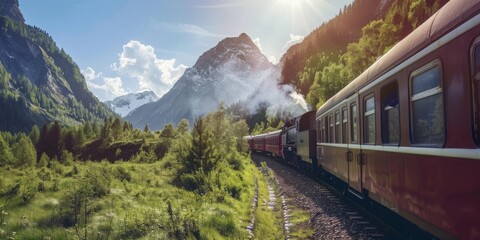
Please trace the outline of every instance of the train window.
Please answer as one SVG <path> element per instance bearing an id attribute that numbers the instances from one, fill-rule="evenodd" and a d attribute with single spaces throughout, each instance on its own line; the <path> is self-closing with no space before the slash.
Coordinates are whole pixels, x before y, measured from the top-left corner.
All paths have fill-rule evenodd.
<path id="1" fill-rule="evenodd" d="M 345 106 L 342 110 L 342 143 L 346 143 L 347 141 L 346 142 L 347 125 L 348 120 L 347 109 Z"/>
<path id="2" fill-rule="evenodd" d="M 398 86 L 397 81 L 386 86 L 381 89 L 382 119 L 382 142 L 385 144 L 398 144 L 400 140 L 400 135 L 399 112 L 399 107 Z"/>
<path id="3" fill-rule="evenodd" d="M 364 137 L 363 139 L 365 144 L 374 144 L 375 142 L 375 106 L 374 97 L 372 96 L 367 98 L 366 98 L 364 102 L 364 110 L 365 108 L 364 117 Z"/>
<path id="4" fill-rule="evenodd" d="M 330 114 L 329 121 L 329 142 L 331 143 L 335 142 L 333 141 L 334 133 L 334 129 L 333 114 Z"/>
<path id="5" fill-rule="evenodd" d="M 472 77 L 473 99 L 473 127 L 473 134 L 475 140 L 477 144 L 480 144 L 480 36 L 475 40 L 475 44 L 473 46 L 471 59 L 472 63 Z"/>
<path id="6" fill-rule="evenodd" d="M 323 124 L 322 126 L 324 135 L 323 136 L 324 142 L 328 142 L 328 118 L 326 115 L 323 120 Z"/>
<path id="7" fill-rule="evenodd" d="M 445 132 L 443 98 L 441 83 L 441 70 L 438 60 L 423 67 L 412 74 L 411 81 L 411 142 L 414 144 L 439 145 L 443 143 L 445 139 Z"/>
<path id="8" fill-rule="evenodd" d="M 322 137 L 321 133 L 322 135 L 321 128 L 322 124 L 321 123 L 321 119 L 317 119 L 316 122 L 317 138 L 317 142 L 322 142 L 322 138 L 321 135 Z"/>
<path id="9" fill-rule="evenodd" d="M 340 115 L 339 111 L 336 111 L 335 114 L 335 142 L 338 143 L 340 142 Z"/>
<path id="10" fill-rule="evenodd" d="M 355 143 L 358 141 L 357 134 L 357 106 L 354 102 L 354 104 L 351 104 L 350 108 L 351 118 L 351 126 L 350 131 L 351 129 L 351 135 L 350 135 L 352 144 L 353 143 Z"/>

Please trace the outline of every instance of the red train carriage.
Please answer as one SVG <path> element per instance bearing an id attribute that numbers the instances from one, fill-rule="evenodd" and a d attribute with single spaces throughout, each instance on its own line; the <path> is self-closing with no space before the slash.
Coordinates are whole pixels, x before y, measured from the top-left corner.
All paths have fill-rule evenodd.
<path id="1" fill-rule="evenodd" d="M 362 74 L 323 105 L 317 112 L 317 151 L 319 166 L 346 182 L 351 190 L 367 196 L 413 222 L 422 228 L 441 238 L 480 239 L 480 23 L 480 1 L 452 0 L 439 11 L 383 56 Z"/>
<path id="2" fill-rule="evenodd" d="M 281 134 L 280 136 L 281 130 L 279 130 L 277 131 L 272 132 L 265 134 L 264 133 L 265 143 L 265 151 L 271 154 L 272 156 L 277 157 L 282 156 L 281 145 Z"/>
<path id="3" fill-rule="evenodd" d="M 252 136 L 253 146 L 253 150 L 263 152 L 265 151 L 265 135 L 263 134 L 259 135 Z"/>
<path id="4" fill-rule="evenodd" d="M 244 139 L 246 140 L 248 145 L 248 149 L 253 150 L 254 148 L 253 136 L 245 136 Z"/>

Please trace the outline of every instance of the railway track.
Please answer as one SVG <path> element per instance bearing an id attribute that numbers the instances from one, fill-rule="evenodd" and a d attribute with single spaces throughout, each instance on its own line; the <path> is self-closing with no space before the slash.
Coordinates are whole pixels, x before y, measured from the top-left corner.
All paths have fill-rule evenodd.
<path id="1" fill-rule="evenodd" d="M 311 217 L 309 222 L 315 230 L 310 239 L 405 239 L 410 237 L 401 234 L 399 230 L 385 222 L 371 213 L 367 212 L 359 203 L 347 197 L 327 183 L 317 178 L 303 174 L 299 171 L 268 156 L 262 154 L 252 153 L 252 159 L 259 167 L 261 162 L 265 162 L 270 169 L 274 171 L 276 177 L 286 196 L 291 199 L 290 204 L 294 204 L 299 207 L 309 212 Z"/>

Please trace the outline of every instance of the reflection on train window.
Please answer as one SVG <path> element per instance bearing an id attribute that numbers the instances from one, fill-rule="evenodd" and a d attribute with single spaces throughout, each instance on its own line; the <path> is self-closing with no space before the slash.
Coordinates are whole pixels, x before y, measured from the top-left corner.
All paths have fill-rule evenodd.
<path id="1" fill-rule="evenodd" d="M 333 118 L 333 114 L 330 114 L 329 121 L 329 128 L 330 126 L 329 133 L 329 142 L 331 143 L 335 142 L 333 141 L 334 133 L 334 127 Z"/>
<path id="2" fill-rule="evenodd" d="M 353 143 L 357 143 L 358 139 L 357 138 L 357 105 L 355 104 L 351 104 L 350 108 L 351 116 L 351 136 L 351 142 Z"/>
<path id="3" fill-rule="evenodd" d="M 439 65 L 435 64 L 430 64 L 419 70 L 417 74 L 416 73 L 412 73 L 411 86 L 411 142 L 414 144 L 438 145 L 443 143 L 445 138 L 444 110 L 442 89 L 440 84 L 441 80 L 441 69 Z"/>
<path id="4" fill-rule="evenodd" d="M 386 86 L 381 89 L 382 118 L 382 140 L 384 144 L 398 144 L 400 139 L 399 111 L 399 107 L 398 88 L 397 81 Z"/>
<path id="5" fill-rule="evenodd" d="M 322 127 L 321 119 L 317 119 L 316 122 L 317 138 L 317 142 L 322 142 L 322 130 L 321 125 Z"/>
<path id="6" fill-rule="evenodd" d="M 340 115 L 339 111 L 336 111 L 335 114 L 335 143 L 339 143 L 340 141 Z"/>
<path id="7" fill-rule="evenodd" d="M 364 103 L 365 105 L 364 110 L 365 108 L 364 117 L 364 137 L 363 139 L 365 144 L 374 144 L 375 142 L 375 106 L 374 97 L 372 96 L 373 97 L 366 98 Z"/>
<path id="8" fill-rule="evenodd" d="M 348 118 L 347 113 L 347 109 L 346 107 L 342 109 L 342 143 L 347 143 L 346 139 L 347 127 L 347 120 Z"/>

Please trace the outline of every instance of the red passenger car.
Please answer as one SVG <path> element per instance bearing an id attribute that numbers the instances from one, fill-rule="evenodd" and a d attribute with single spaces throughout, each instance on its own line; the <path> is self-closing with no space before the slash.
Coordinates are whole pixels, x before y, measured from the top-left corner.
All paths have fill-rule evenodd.
<path id="1" fill-rule="evenodd" d="M 480 2 L 476 0 L 454 0 L 449 2 L 440 10 L 382 57 L 362 74 L 324 104 L 317 112 L 317 145 L 319 166 L 347 183 L 351 190 L 368 197 L 383 205 L 440 238 L 480 239 Z"/>
<path id="2" fill-rule="evenodd" d="M 253 150 L 263 152 L 265 151 L 265 135 L 263 134 L 259 135 L 252 136 L 253 144 Z"/>
<path id="3" fill-rule="evenodd" d="M 281 130 L 279 130 L 277 131 L 271 132 L 264 135 L 265 141 L 265 151 L 271 154 L 272 156 L 277 157 L 282 156 L 281 145 Z"/>
<path id="4" fill-rule="evenodd" d="M 246 136 L 243 138 L 247 141 L 248 147 L 250 150 L 254 149 L 254 147 L 253 136 Z"/>

